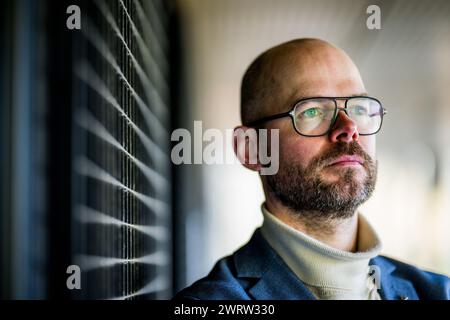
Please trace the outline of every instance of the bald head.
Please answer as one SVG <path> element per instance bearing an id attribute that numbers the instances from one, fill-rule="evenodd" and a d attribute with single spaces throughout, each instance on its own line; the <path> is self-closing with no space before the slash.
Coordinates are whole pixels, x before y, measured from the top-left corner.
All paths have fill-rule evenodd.
<path id="1" fill-rule="evenodd" d="M 241 88 L 241 117 L 244 124 L 278 113 L 288 111 L 296 101 L 302 98 L 314 96 L 348 96 L 365 93 L 365 89 L 358 70 L 356 66 L 344 51 L 322 40 L 316 39 L 298 39 L 281 44 L 266 51 L 256 58 L 248 68 L 243 78 Z"/>

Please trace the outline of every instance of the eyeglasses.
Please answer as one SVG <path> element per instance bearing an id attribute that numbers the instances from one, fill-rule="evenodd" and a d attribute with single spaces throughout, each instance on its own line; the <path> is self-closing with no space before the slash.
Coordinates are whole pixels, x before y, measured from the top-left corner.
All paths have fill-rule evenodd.
<path id="1" fill-rule="evenodd" d="M 312 97 L 297 101 L 291 111 L 270 116 L 249 123 L 247 126 L 253 127 L 265 122 L 289 116 L 297 133 L 303 136 L 314 137 L 326 135 L 332 130 L 340 110 L 344 111 L 349 118 L 356 124 L 359 135 L 372 135 L 377 133 L 381 128 L 383 120 L 383 116 L 387 113 L 387 109 L 383 108 L 380 101 L 374 98 L 366 96 L 355 96 L 351 97 Z M 338 107 L 337 100 L 345 100 L 345 108 Z"/>

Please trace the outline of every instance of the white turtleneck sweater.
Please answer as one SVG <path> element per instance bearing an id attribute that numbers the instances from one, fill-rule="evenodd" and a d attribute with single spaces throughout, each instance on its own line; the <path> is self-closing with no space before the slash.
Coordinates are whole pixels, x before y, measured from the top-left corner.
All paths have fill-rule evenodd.
<path id="1" fill-rule="evenodd" d="M 280 220 L 268 211 L 263 203 L 262 210 L 264 220 L 261 230 L 263 236 L 289 267 L 318 299 L 331 300 L 381 300 L 373 281 L 369 276 L 369 260 L 378 255 L 381 249 L 381 243 L 375 231 L 362 215 L 358 213 L 358 243 L 357 247 L 359 251 L 355 253 L 339 250 L 325 244 L 293 228 Z"/>

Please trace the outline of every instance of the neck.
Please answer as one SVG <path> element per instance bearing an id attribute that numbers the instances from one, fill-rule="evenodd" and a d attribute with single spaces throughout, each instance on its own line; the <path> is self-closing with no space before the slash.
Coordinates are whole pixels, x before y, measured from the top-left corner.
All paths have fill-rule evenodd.
<path id="1" fill-rule="evenodd" d="M 285 207 L 277 201 L 267 199 L 265 204 L 268 210 L 279 219 L 290 226 L 336 249 L 351 252 L 356 252 L 358 248 L 357 249 L 358 216 L 354 213 L 348 216 L 349 218 L 342 219 L 326 218 L 328 217 L 318 219 L 316 215 L 309 214 L 308 212 L 297 212 Z M 307 217 L 315 216 L 314 221 L 312 221 Z M 336 216 L 331 214 L 328 216 Z"/>

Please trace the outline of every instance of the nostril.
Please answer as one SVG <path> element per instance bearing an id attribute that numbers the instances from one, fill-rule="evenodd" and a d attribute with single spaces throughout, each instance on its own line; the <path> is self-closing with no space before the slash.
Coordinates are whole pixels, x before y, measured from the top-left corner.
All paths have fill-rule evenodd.
<path id="1" fill-rule="evenodd" d="M 341 141 L 346 141 L 350 140 L 350 134 L 346 132 L 342 132 L 340 133 L 336 136 L 336 140 Z"/>

